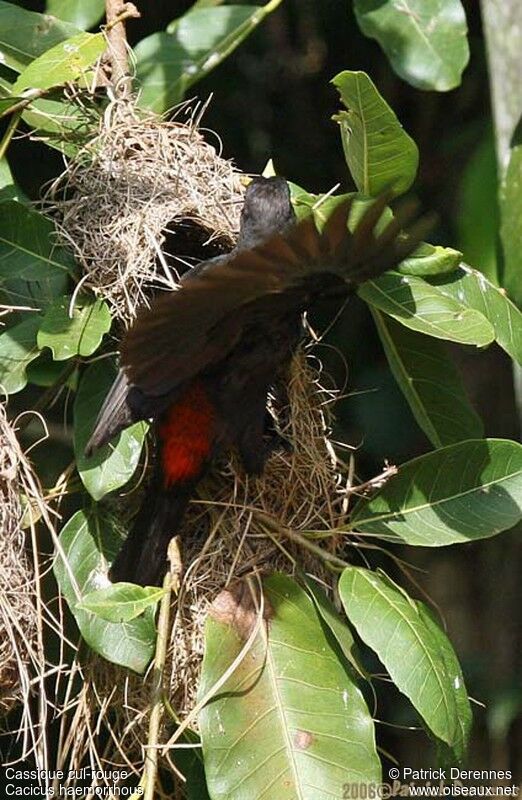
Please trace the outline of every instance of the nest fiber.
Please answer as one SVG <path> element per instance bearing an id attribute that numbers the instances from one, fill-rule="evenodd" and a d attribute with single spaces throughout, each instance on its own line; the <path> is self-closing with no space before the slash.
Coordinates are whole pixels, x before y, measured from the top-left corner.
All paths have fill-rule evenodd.
<path id="1" fill-rule="evenodd" d="M 37 645 L 38 618 L 35 598 L 36 592 L 32 565 L 25 551 L 25 536 L 21 526 L 23 512 L 20 498 L 22 493 L 27 496 L 27 486 L 23 472 L 28 469 L 13 429 L 6 417 L 4 405 L 0 405 L 0 534 L 2 539 L 0 549 L 0 716 L 4 715 L 25 696 L 30 678 L 29 674 Z"/>

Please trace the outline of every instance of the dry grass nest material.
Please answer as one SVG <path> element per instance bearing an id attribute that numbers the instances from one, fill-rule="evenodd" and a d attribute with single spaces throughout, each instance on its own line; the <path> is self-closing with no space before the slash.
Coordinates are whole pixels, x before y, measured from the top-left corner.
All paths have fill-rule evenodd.
<path id="1" fill-rule="evenodd" d="M 2 541 L 0 548 L 0 717 L 6 715 L 16 703 L 26 698 L 35 664 L 41 667 L 38 652 L 38 637 L 39 623 L 36 599 L 36 589 L 33 566 L 25 551 L 25 534 L 21 527 L 23 512 L 20 496 L 32 497 L 33 481 L 30 474 L 30 468 L 21 450 L 13 428 L 7 420 L 4 404 L 0 404 L 0 528 Z"/>
<path id="2" fill-rule="evenodd" d="M 83 270 L 82 286 L 108 301 L 115 316 L 128 323 L 134 316 L 137 306 L 146 302 L 143 289 L 151 283 L 172 285 L 172 279 L 161 255 L 168 231 L 174 233 L 175 257 L 182 261 L 185 255 L 190 260 L 192 248 L 205 242 L 230 249 L 238 227 L 240 207 L 244 190 L 239 175 L 230 162 L 220 157 L 215 147 L 207 142 L 198 128 L 198 115 L 182 107 L 178 115 L 187 114 L 187 121 L 166 121 L 137 109 L 132 103 L 118 101 L 109 106 L 97 135 L 84 146 L 49 190 L 46 199 L 47 210 L 53 214 L 61 237 L 72 249 Z"/>

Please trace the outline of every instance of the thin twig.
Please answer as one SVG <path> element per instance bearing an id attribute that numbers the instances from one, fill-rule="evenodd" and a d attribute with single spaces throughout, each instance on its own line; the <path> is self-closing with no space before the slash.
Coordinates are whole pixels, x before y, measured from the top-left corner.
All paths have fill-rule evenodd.
<path id="1" fill-rule="evenodd" d="M 0 113 L 0 119 L 10 115 L 17 114 L 17 122 L 21 112 L 35 100 L 40 98 L 47 94 L 50 90 L 46 89 L 35 89 L 31 91 L 30 96 L 21 99 L 16 103 Z"/>

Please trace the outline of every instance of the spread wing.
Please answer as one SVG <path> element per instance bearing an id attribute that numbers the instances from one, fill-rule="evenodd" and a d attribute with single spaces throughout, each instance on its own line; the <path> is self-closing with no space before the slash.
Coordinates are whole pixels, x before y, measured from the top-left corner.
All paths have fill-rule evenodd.
<path id="1" fill-rule="evenodd" d="M 311 216 L 297 223 L 284 233 L 275 235 L 259 246 L 238 252 L 191 277 L 182 280 L 179 289 L 156 300 L 150 308 L 142 310 L 124 339 L 121 351 L 121 363 L 129 381 L 148 395 L 163 395 L 225 357 L 241 339 L 245 330 L 261 317 L 265 323 L 269 322 L 271 310 L 278 315 L 304 310 L 331 286 L 331 276 L 348 291 L 363 282 L 395 266 L 416 248 L 427 228 L 425 219 L 414 224 L 412 208 L 399 213 L 387 226 L 378 225 L 388 199 L 381 196 L 366 209 L 352 233 L 347 226 L 353 203 L 352 197 L 338 205 L 319 233 Z"/>

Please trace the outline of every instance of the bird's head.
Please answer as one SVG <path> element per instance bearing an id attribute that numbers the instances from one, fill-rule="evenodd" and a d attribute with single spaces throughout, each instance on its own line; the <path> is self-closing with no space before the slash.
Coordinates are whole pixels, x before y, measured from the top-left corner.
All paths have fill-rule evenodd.
<path id="1" fill-rule="evenodd" d="M 277 176 L 267 178 L 255 177 L 249 184 L 246 190 L 243 209 L 241 215 L 240 231 L 237 243 L 237 249 L 247 249 L 257 246 L 275 234 L 283 232 L 287 227 L 295 222 L 295 215 L 292 207 L 289 188 L 285 179 Z"/>

